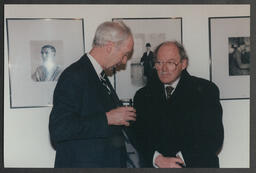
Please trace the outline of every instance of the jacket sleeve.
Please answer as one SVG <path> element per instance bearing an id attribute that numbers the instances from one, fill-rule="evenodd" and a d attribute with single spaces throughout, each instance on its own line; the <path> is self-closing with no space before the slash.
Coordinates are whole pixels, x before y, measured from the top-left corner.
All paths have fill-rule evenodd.
<path id="1" fill-rule="evenodd" d="M 87 81 L 84 79 L 85 75 L 82 76 L 78 74 L 75 75 L 69 71 L 70 72 L 64 72 L 59 79 L 54 92 L 53 102 L 53 106 L 52 110 L 50 114 L 49 124 L 49 128 L 51 141 L 54 147 L 58 143 L 65 141 L 92 138 L 99 137 L 103 137 L 107 136 L 108 131 L 108 127 L 106 115 L 104 111 L 97 110 L 89 112 L 87 108 L 90 106 L 97 106 L 95 105 L 89 105 L 90 99 L 87 94 L 92 90 L 88 86 Z"/>
<path id="2" fill-rule="evenodd" d="M 219 163 L 217 155 L 221 149 L 223 142 L 224 135 L 224 131 L 222 121 L 222 108 L 219 99 L 219 91 L 216 85 L 212 83 L 208 84 L 210 85 L 200 86 L 197 88 L 198 92 L 197 91 L 198 96 L 197 96 L 200 100 L 197 106 L 196 113 L 198 118 L 193 119 L 194 122 L 192 122 L 193 132 L 194 136 L 193 136 L 189 147 L 183 151 L 182 151 L 187 167 L 219 167 L 218 163 Z"/>

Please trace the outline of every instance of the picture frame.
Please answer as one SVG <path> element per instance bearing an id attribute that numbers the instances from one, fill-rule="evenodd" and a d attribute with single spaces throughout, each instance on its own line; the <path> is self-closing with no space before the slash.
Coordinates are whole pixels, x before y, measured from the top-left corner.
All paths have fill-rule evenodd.
<path id="1" fill-rule="evenodd" d="M 84 23 L 83 19 L 63 18 L 6 18 L 7 34 L 8 53 L 9 75 L 10 103 L 10 108 L 21 108 L 44 107 L 52 106 L 52 99 L 55 86 L 60 75 L 63 70 L 72 63 L 80 58 L 85 51 L 84 30 Z"/>
<path id="2" fill-rule="evenodd" d="M 132 100 L 137 90 L 143 87 L 146 83 L 148 79 L 151 74 L 147 71 L 146 63 L 142 58 L 146 51 L 147 46 L 150 46 L 150 50 L 148 54 L 152 58 L 151 54 L 152 54 L 157 46 L 161 43 L 165 41 L 177 41 L 182 43 L 182 17 L 168 17 L 164 18 L 113 18 L 112 21 L 121 21 L 125 23 L 131 30 L 133 34 L 134 38 L 134 48 L 133 53 L 126 65 L 120 66 L 116 69 L 114 71 L 114 86 L 118 95 L 119 95 L 120 99 Z M 118 71 L 116 74 L 115 72 Z"/>
<path id="3" fill-rule="evenodd" d="M 209 17 L 209 35 L 210 57 L 210 80 L 214 82 L 218 86 L 220 90 L 220 99 L 224 100 L 235 99 L 249 99 L 250 97 L 250 36 L 250 16 L 238 16 L 236 17 Z"/>

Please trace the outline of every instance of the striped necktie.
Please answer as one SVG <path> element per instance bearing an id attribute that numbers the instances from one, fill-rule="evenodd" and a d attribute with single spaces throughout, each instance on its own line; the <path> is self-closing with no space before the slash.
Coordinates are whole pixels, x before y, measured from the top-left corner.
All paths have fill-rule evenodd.
<path id="1" fill-rule="evenodd" d="M 104 87 L 106 88 L 109 95 L 111 94 L 111 90 L 109 85 L 107 81 L 107 77 L 104 71 L 103 70 L 100 74 L 100 79 Z"/>
<path id="2" fill-rule="evenodd" d="M 171 96 L 172 92 L 174 88 L 172 86 L 168 86 L 164 89 L 166 89 L 166 95 L 167 101 Z"/>

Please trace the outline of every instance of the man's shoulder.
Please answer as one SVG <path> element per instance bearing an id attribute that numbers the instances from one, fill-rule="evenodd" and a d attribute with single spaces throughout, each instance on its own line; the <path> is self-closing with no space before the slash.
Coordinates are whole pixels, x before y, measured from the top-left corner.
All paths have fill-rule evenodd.
<path id="1" fill-rule="evenodd" d="M 147 85 L 143 87 L 136 91 L 134 98 L 135 96 L 135 98 L 152 99 L 156 98 L 161 97 L 162 85 L 162 84 L 157 82 L 155 83 L 147 84 Z"/>
<path id="2" fill-rule="evenodd" d="M 138 99 L 146 99 L 152 96 L 152 93 L 150 87 L 146 86 L 143 87 L 136 91 L 134 98 L 135 100 Z"/>
<path id="3" fill-rule="evenodd" d="M 76 73 L 83 72 L 89 69 L 86 67 L 89 66 L 89 60 L 86 54 L 84 55 L 78 60 L 70 65 L 65 69 L 64 69 L 63 73 Z"/>
<path id="4" fill-rule="evenodd" d="M 190 84 L 192 84 L 189 86 L 193 86 L 195 90 L 199 92 L 208 91 L 215 92 L 219 92 L 219 90 L 216 84 L 213 82 L 206 79 L 194 76 L 191 76 L 190 80 Z"/>
<path id="5" fill-rule="evenodd" d="M 146 87 L 143 87 L 136 91 L 135 96 L 142 96 L 146 94 L 147 92 L 148 94 L 148 87 L 144 86 Z"/>
<path id="6" fill-rule="evenodd" d="M 88 57 L 85 55 L 83 55 L 80 59 L 73 63 L 63 70 L 62 75 L 61 73 L 60 79 L 63 78 L 65 78 L 69 76 L 73 78 L 86 78 L 86 73 L 87 75 L 90 69 L 89 66 L 90 65 Z"/>

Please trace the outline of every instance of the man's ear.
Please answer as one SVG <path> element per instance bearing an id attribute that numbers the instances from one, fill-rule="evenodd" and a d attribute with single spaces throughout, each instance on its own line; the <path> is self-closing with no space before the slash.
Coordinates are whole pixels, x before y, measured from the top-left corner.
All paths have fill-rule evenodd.
<path id="1" fill-rule="evenodd" d="M 109 55 L 112 51 L 114 46 L 114 43 L 110 41 L 109 41 L 105 44 L 106 50 L 106 51 Z"/>
<path id="2" fill-rule="evenodd" d="M 181 63 L 182 63 L 182 70 L 186 69 L 188 65 L 188 59 L 183 59 Z"/>

